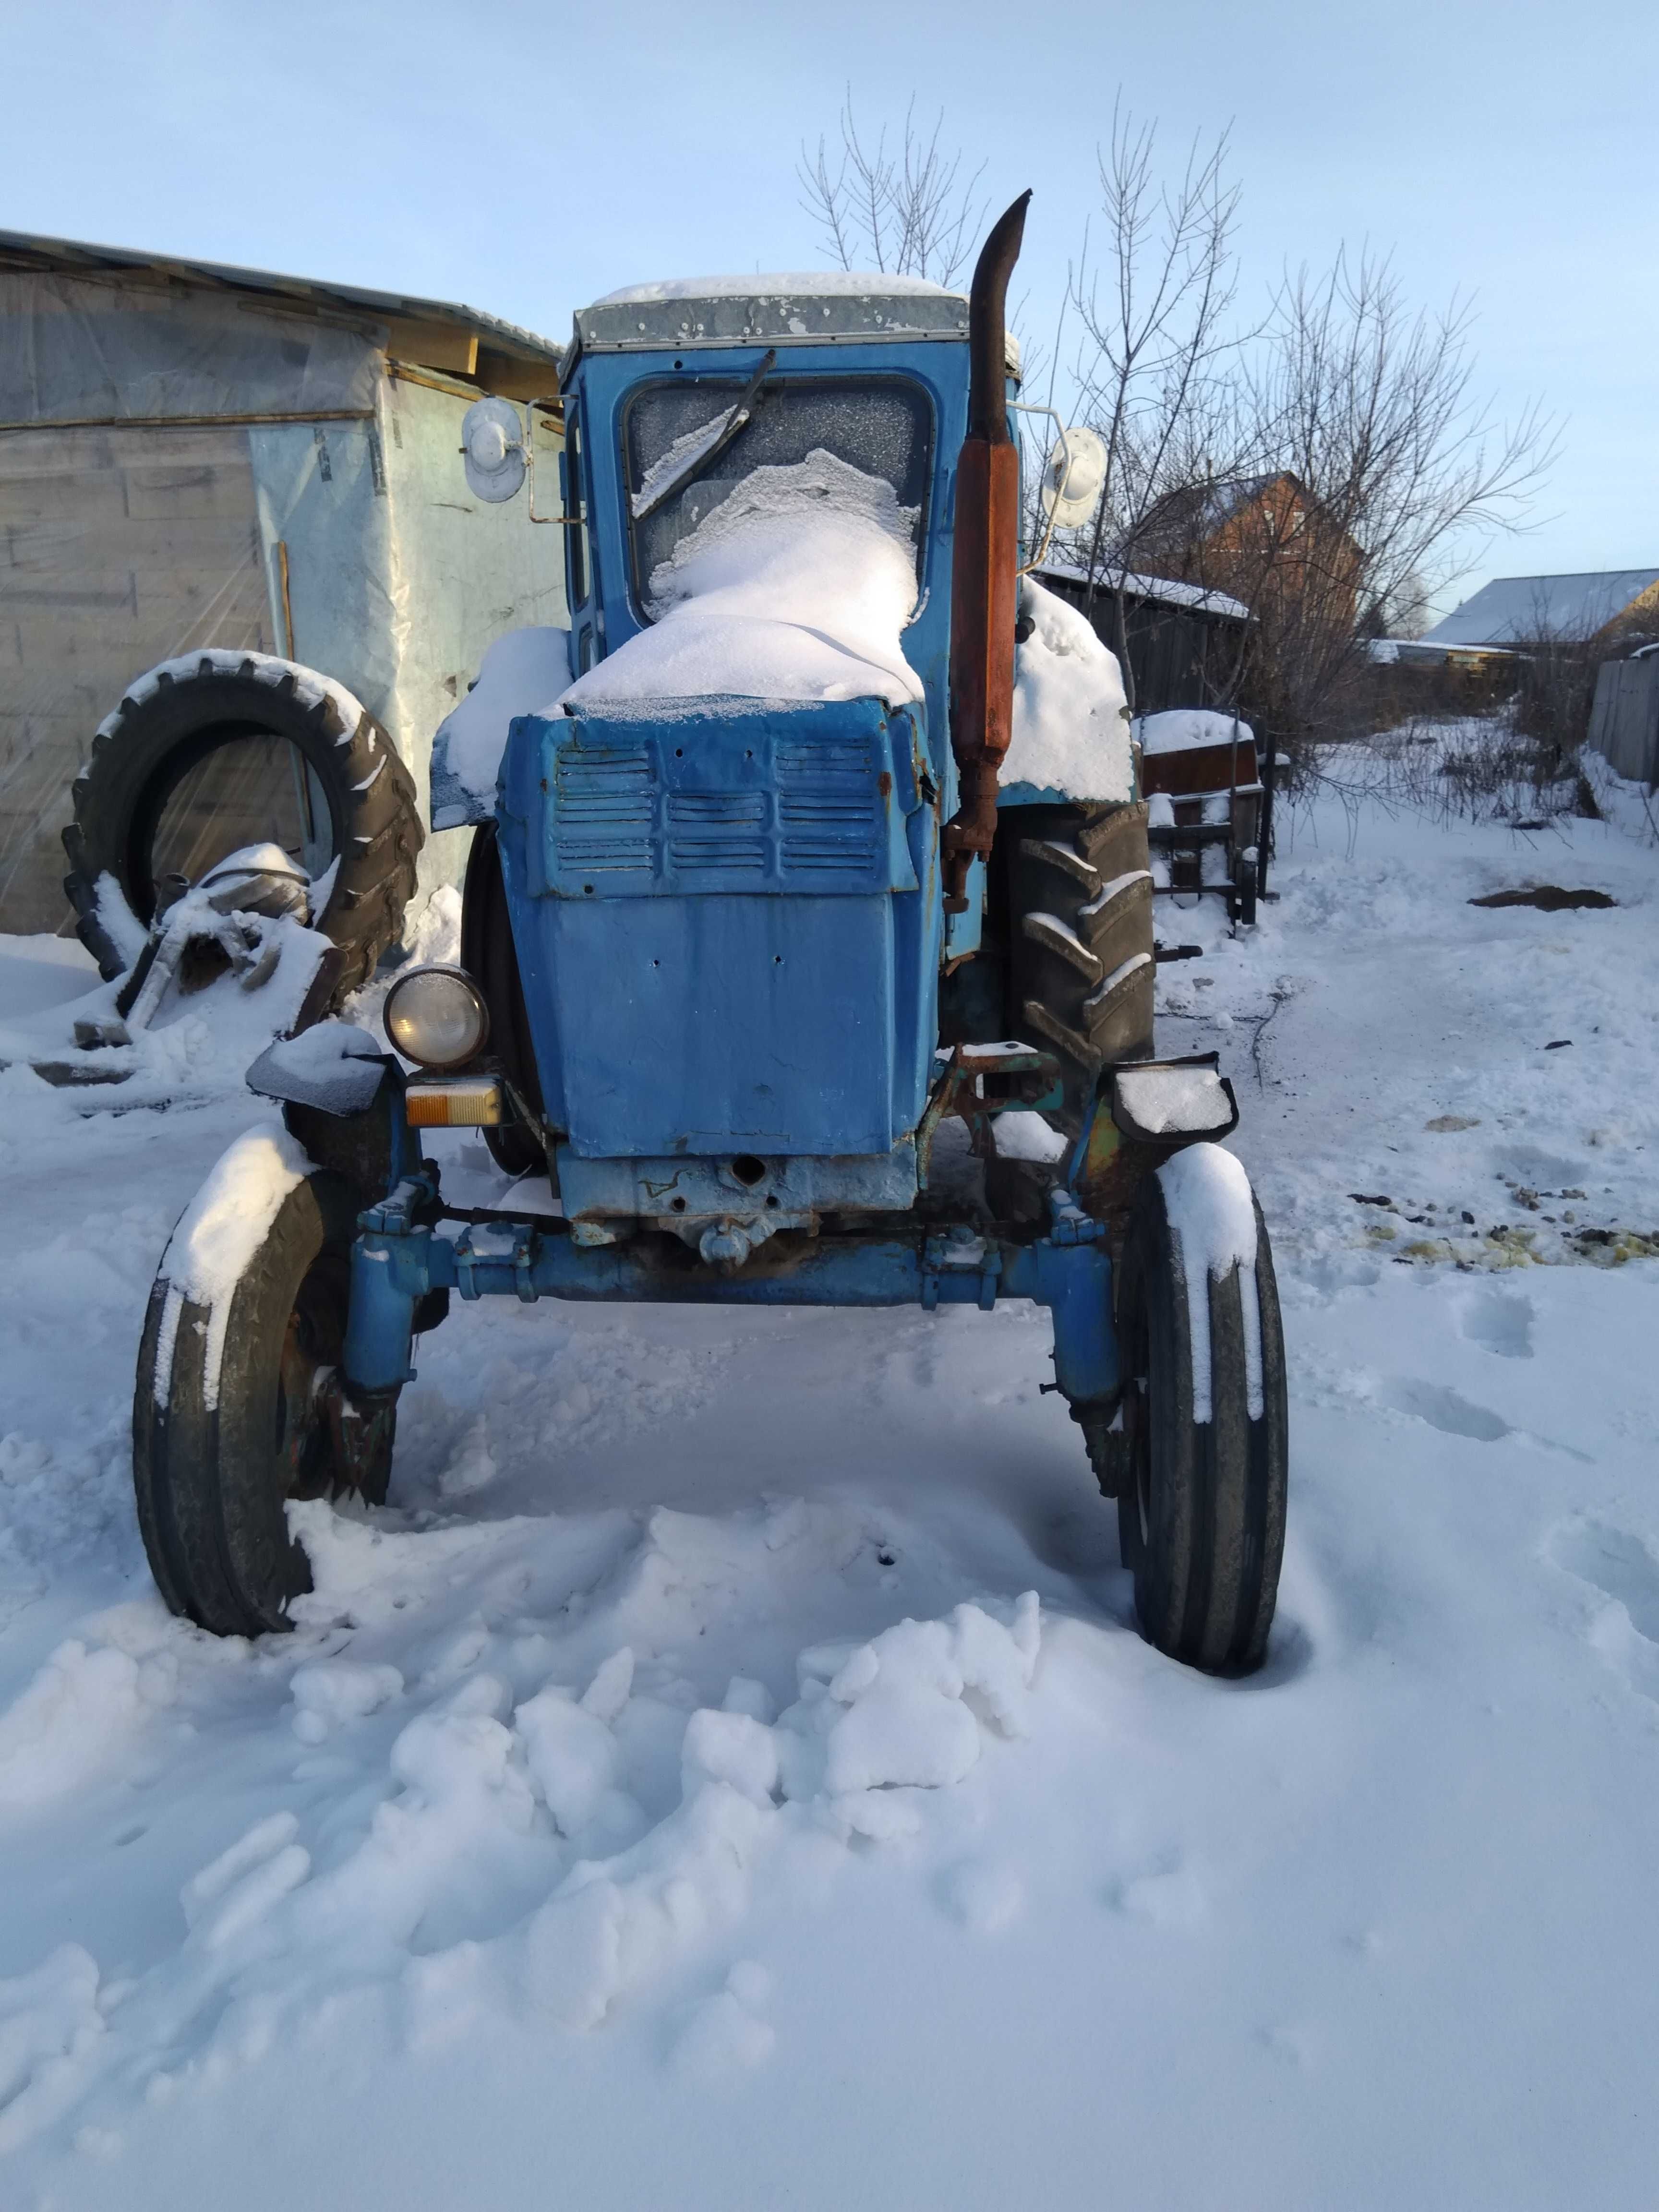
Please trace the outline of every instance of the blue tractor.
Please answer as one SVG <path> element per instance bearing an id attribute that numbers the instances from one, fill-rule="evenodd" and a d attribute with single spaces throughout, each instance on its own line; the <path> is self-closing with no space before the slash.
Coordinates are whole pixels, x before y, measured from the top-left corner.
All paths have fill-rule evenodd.
<path id="1" fill-rule="evenodd" d="M 442 1322 L 453 1297 L 878 1306 L 1040 1303 L 1053 1316 L 1054 1377 L 1117 1521 L 1143 1634 L 1166 1653 L 1221 1674 L 1261 1664 L 1275 1603 L 1285 1510 L 1286 1419 L 1282 1339 L 1267 1233 L 1241 1164 L 1221 1146 L 1238 1113 L 1213 1058 L 1157 1060 L 1146 815 L 1114 664 L 1083 620 L 1025 579 L 1018 389 L 1003 319 L 1025 198 L 990 231 L 968 296 L 892 278 L 755 279 L 638 288 L 580 312 L 565 369 L 562 496 L 570 629 L 503 640 L 434 750 L 434 823 L 475 824 L 459 965 L 405 970 L 385 1002 L 389 1054 L 359 1027 L 328 1021 L 270 1048 L 248 1078 L 283 1114 L 232 1146 L 175 1231 L 151 1297 L 137 1379 L 134 1460 L 140 1519 L 155 1580 L 170 1607 L 221 1634 L 281 1630 L 310 1572 L 284 1508 L 302 1497 L 386 1498 L 397 1405 L 417 1334 Z M 422 1133 L 477 1129 L 515 1182 L 495 1209 L 453 1207 Z M 464 451 L 474 488 L 519 489 L 526 444 L 512 408 L 491 400 L 471 411 Z M 1062 433 L 1043 497 L 1062 520 L 1087 506 L 1085 438 Z"/>

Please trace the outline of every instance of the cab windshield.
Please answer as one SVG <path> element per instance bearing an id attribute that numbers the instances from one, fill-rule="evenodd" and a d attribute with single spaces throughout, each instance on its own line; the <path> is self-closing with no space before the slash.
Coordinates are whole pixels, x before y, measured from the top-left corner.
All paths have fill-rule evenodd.
<path id="1" fill-rule="evenodd" d="M 819 449 L 892 486 L 901 507 L 917 510 L 916 566 L 925 543 L 933 429 L 931 403 L 922 387 L 902 378 L 778 378 L 763 382 L 752 416 L 722 445 L 721 437 L 748 387 L 744 378 L 677 380 L 644 386 L 629 401 L 623 422 L 623 462 L 636 598 L 645 605 L 653 573 L 752 470 L 763 466 L 799 464 Z M 653 505 L 659 486 L 672 482 L 706 453 L 711 457 L 673 496 Z"/>

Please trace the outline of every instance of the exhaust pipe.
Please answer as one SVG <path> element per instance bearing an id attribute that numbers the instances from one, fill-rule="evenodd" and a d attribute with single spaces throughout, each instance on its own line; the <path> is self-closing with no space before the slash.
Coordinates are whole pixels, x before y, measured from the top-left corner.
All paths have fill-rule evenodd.
<path id="1" fill-rule="evenodd" d="M 1008 283 L 1022 244 L 1029 190 L 1000 216 L 986 240 L 972 276 L 969 308 L 970 383 L 968 430 L 958 459 L 956 491 L 950 673 L 950 732 L 958 776 L 959 809 L 943 831 L 945 911 L 966 911 L 966 876 L 974 857 L 988 858 L 995 836 L 999 770 L 1011 738 L 1018 591 L 1019 471 L 1006 410 L 1006 305 Z"/>

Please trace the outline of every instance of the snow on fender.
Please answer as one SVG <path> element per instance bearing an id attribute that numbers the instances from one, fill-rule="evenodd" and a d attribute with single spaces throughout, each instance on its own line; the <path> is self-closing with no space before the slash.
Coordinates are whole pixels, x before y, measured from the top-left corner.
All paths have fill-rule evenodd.
<path id="1" fill-rule="evenodd" d="M 216 1407 L 229 1308 L 235 1288 L 268 1235 L 288 1194 L 313 1171 L 311 1160 L 279 1121 L 273 1118 L 246 1131 L 221 1157 L 173 1231 L 160 1270 L 168 1285 L 155 1369 L 155 1402 L 166 1407 L 179 1319 L 186 1302 L 204 1307 L 208 1313 L 204 1401 L 210 1412 Z"/>
<path id="2" fill-rule="evenodd" d="M 1265 1406 L 1260 1309 L 1255 1271 L 1257 1237 L 1253 1194 L 1246 1170 L 1237 1157 L 1215 1144 L 1196 1144 L 1180 1150 L 1157 1170 L 1186 1285 L 1190 1334 L 1194 1422 L 1208 1425 L 1213 1414 L 1208 1280 L 1221 1281 L 1237 1267 L 1243 1313 L 1249 1414 L 1254 1421 L 1262 1419 Z"/>

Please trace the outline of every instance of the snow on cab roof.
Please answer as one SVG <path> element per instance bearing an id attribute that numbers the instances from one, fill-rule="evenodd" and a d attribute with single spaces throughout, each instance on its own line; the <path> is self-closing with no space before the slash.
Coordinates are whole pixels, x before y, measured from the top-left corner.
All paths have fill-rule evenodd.
<path id="1" fill-rule="evenodd" d="M 641 283 L 611 292 L 592 304 L 600 307 L 670 301 L 764 297 L 908 297 L 966 298 L 927 279 L 873 272 L 818 271 L 714 276 Z"/>
<path id="2" fill-rule="evenodd" d="M 779 345 L 900 340 L 964 340 L 969 308 L 966 296 L 923 279 L 838 270 L 666 279 L 624 288 L 575 313 L 575 344 L 579 352 L 704 348 L 763 343 Z"/>

